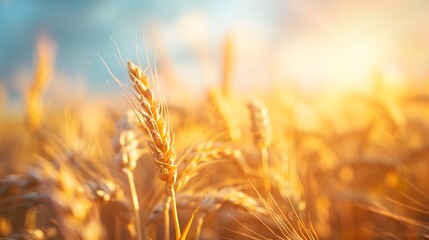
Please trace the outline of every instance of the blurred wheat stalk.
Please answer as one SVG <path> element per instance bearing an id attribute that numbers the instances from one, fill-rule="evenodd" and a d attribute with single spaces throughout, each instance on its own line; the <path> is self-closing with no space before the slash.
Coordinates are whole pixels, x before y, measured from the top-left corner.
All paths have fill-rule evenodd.
<path id="1" fill-rule="evenodd" d="M 28 90 L 25 95 L 26 99 L 25 99 L 27 115 L 27 126 L 30 131 L 37 131 L 41 124 L 43 114 L 42 105 L 42 93 L 52 75 L 54 68 L 55 51 L 56 49 L 54 41 L 45 35 L 40 35 L 37 41 L 36 68 L 34 79 L 32 82 L 32 84 Z"/>

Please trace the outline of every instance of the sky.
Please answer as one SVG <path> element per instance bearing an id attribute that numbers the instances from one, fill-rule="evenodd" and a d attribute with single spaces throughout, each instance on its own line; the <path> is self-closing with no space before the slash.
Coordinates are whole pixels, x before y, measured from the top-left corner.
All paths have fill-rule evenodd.
<path id="1" fill-rule="evenodd" d="M 152 1 L 114 1 L 104 0 L 88 1 L 84 0 L 72 1 L 30 1 L 0 0 L 0 81 L 13 88 L 15 79 L 23 78 L 31 72 L 34 67 L 34 59 L 36 39 L 41 34 L 50 36 L 54 41 L 57 48 L 55 66 L 56 72 L 71 78 L 85 78 L 90 88 L 96 91 L 109 89 L 113 87 L 106 84 L 108 78 L 106 68 L 100 59 L 99 55 L 106 61 L 113 72 L 123 72 L 123 68 L 117 60 L 118 52 L 115 43 L 125 59 L 136 59 L 136 46 L 139 50 L 139 57 L 144 59 L 147 52 L 153 60 L 153 51 L 157 48 L 167 48 L 171 58 L 179 62 L 187 62 L 191 55 L 196 53 L 191 48 L 195 41 L 191 36 L 200 40 L 204 40 L 208 49 L 220 47 L 222 40 L 227 33 L 233 30 L 235 25 L 249 26 L 259 28 L 261 33 L 266 32 L 265 28 L 273 23 L 273 7 L 263 1 L 229 1 L 225 0 L 209 2 L 205 1 L 172 1 L 168 0 Z M 146 42 L 148 50 L 145 54 L 143 41 Z"/>
<path id="2" fill-rule="evenodd" d="M 429 2 L 425 0 L 342 1 L 338 0 L 229 0 L 207 1 L 198 0 L 176 1 L 167 0 L 147 1 L 78 0 L 72 1 L 46 0 L 0 0 L 0 83 L 13 94 L 19 91 L 33 76 L 36 39 L 42 34 L 50 37 L 55 43 L 56 49 L 54 82 L 65 78 L 71 88 L 82 83 L 92 92 L 108 92 L 115 89 L 101 57 L 117 77 L 125 77 L 124 67 L 118 59 L 119 49 L 123 58 L 135 60 L 137 55 L 143 61 L 147 55 L 153 63 L 160 59 L 168 59 L 172 64 L 176 73 L 191 89 L 197 90 L 205 85 L 215 84 L 220 75 L 223 45 L 228 36 L 234 38 L 235 71 L 238 87 L 244 91 L 254 88 L 266 87 L 269 80 L 286 81 L 294 78 L 303 89 L 338 88 L 356 88 L 376 70 L 380 70 L 396 82 L 406 75 L 416 79 L 425 79 L 429 74 Z"/>

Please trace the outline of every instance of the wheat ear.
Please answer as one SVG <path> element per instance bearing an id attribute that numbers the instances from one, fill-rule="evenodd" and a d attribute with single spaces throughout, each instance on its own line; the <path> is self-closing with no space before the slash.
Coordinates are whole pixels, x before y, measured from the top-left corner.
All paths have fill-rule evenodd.
<path id="1" fill-rule="evenodd" d="M 179 160 L 179 171 L 178 178 L 176 186 L 176 190 L 180 190 L 184 188 L 191 178 L 192 178 L 198 174 L 200 170 L 208 165 L 216 162 L 216 160 L 233 159 L 240 163 L 240 159 L 242 158 L 242 152 L 238 149 L 219 142 L 210 140 L 210 141 L 201 142 L 194 146 L 184 157 Z"/>
<path id="2" fill-rule="evenodd" d="M 140 67 L 129 61 L 128 64 L 128 70 L 135 92 L 135 97 L 139 100 L 140 107 L 137 111 L 144 127 L 148 133 L 146 137 L 146 140 L 150 150 L 155 159 L 158 175 L 161 180 L 166 182 L 168 196 L 171 200 L 171 203 L 173 215 L 173 220 L 175 228 L 176 238 L 180 238 L 180 229 L 177 211 L 174 186 L 177 178 L 177 167 L 174 163 L 176 158 L 174 139 L 173 133 L 169 119 L 168 111 L 166 107 L 162 102 L 158 103 L 154 98 L 153 92 L 149 84 L 148 79 Z"/>
<path id="3" fill-rule="evenodd" d="M 262 172 L 264 176 L 268 176 L 269 171 L 268 166 L 268 148 L 271 144 L 272 138 L 272 128 L 267 108 L 263 102 L 255 99 L 248 104 L 248 108 L 250 112 L 251 128 L 254 140 L 254 144 L 259 148 L 261 156 L 261 164 Z M 270 189 L 269 178 L 264 178 L 264 184 L 267 191 Z"/>
<path id="4" fill-rule="evenodd" d="M 214 109 L 214 113 L 218 119 L 219 118 L 223 128 L 228 132 L 230 140 L 237 140 L 241 138 L 242 133 L 238 126 L 237 120 L 233 117 L 232 107 L 229 101 L 225 97 L 219 89 L 210 89 L 208 92 L 208 99 L 210 103 Z"/>

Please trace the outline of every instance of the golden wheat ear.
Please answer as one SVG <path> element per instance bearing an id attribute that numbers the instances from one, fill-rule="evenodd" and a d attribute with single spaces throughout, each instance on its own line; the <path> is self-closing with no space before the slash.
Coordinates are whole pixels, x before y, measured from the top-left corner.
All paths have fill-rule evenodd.
<path id="1" fill-rule="evenodd" d="M 126 168 L 132 171 L 136 168 L 137 162 L 141 157 L 144 151 L 142 144 L 142 134 L 134 127 L 138 124 L 138 120 L 133 111 L 129 110 L 122 119 L 118 121 L 116 128 L 117 132 L 113 140 L 113 148 L 115 152 L 115 158 L 114 158 L 116 166 L 121 169 Z"/>
<path id="2" fill-rule="evenodd" d="M 128 73 L 134 89 L 134 96 L 138 102 L 139 108 L 135 109 L 143 127 L 147 130 L 146 139 L 147 144 L 154 158 L 154 161 L 157 168 L 158 177 L 167 184 L 167 191 L 168 197 L 166 203 L 171 202 L 176 236 L 177 240 L 181 235 L 177 211 L 175 192 L 174 185 L 177 179 L 177 165 L 175 165 L 176 155 L 174 140 L 174 135 L 172 130 L 168 108 L 163 101 L 158 101 L 154 98 L 154 94 L 147 77 L 141 68 L 130 61 L 128 61 Z M 167 220 L 166 218 L 166 225 L 168 225 Z"/>
<path id="3" fill-rule="evenodd" d="M 208 98 L 209 102 L 213 108 L 213 112 L 216 118 L 220 120 L 221 126 L 228 133 L 230 140 L 237 140 L 241 138 L 242 134 L 241 130 L 238 126 L 239 124 L 235 118 L 231 104 L 229 100 L 217 89 L 210 89 L 208 92 Z"/>
<path id="4" fill-rule="evenodd" d="M 255 145 L 260 148 L 264 147 L 266 148 L 270 146 L 272 141 L 272 129 L 271 122 L 269 117 L 268 110 L 263 101 L 253 99 L 248 105 L 249 113 L 250 111 L 251 129 Z"/>
<path id="5" fill-rule="evenodd" d="M 255 146 L 259 148 L 261 156 L 261 168 L 263 176 L 265 188 L 268 192 L 270 191 L 269 172 L 268 153 L 268 149 L 271 144 L 272 140 L 272 128 L 270 119 L 268 114 L 268 110 L 264 103 L 259 100 L 254 99 L 247 105 L 250 113 L 251 127 L 251 133 L 252 133 Z"/>
<path id="6" fill-rule="evenodd" d="M 174 164 L 176 157 L 173 133 L 169 119 L 168 111 L 165 105 L 156 101 L 147 77 L 143 72 L 141 68 L 129 61 L 128 64 L 128 72 L 134 88 L 136 97 L 139 104 L 140 108 L 136 110 L 139 118 L 142 122 L 143 127 L 148 131 L 146 138 L 147 143 L 152 154 L 155 159 L 155 163 L 158 169 L 158 175 L 161 180 L 166 182 L 170 186 L 174 185 L 177 175 L 177 168 Z"/>

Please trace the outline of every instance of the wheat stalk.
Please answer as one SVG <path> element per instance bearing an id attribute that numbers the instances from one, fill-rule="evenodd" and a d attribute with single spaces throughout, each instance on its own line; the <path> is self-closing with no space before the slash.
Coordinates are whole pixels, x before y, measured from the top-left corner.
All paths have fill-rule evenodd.
<path id="1" fill-rule="evenodd" d="M 167 186 L 167 193 L 171 201 L 176 238 L 180 238 L 180 227 L 177 212 L 174 187 L 177 177 L 177 166 L 175 165 L 176 155 L 175 150 L 174 137 L 169 118 L 169 114 L 166 106 L 162 103 L 157 102 L 154 98 L 153 92 L 149 84 L 148 79 L 140 67 L 129 61 L 128 64 L 128 72 L 135 91 L 135 96 L 138 100 L 140 107 L 137 111 L 145 129 L 147 130 L 146 140 L 150 150 L 155 159 L 155 163 L 157 168 L 158 176 L 161 180 L 166 182 Z"/>
<path id="2" fill-rule="evenodd" d="M 52 40 L 46 36 L 42 36 L 38 38 L 37 47 L 37 64 L 34 79 L 30 88 L 26 93 L 25 99 L 26 101 L 26 123 L 27 127 L 30 132 L 35 133 L 40 127 L 43 115 L 41 97 L 43 89 L 45 88 L 50 77 L 53 71 L 53 65 L 55 53 L 55 48 L 53 40 Z"/>
<path id="3" fill-rule="evenodd" d="M 117 135 L 114 142 L 114 148 L 116 151 L 116 155 L 115 160 L 117 167 L 125 173 L 127 177 L 131 195 L 135 218 L 137 233 L 137 238 L 140 240 L 142 239 L 142 234 L 140 214 L 140 206 L 136 188 L 135 183 L 133 171 L 137 164 L 138 159 L 141 157 L 142 153 L 138 138 L 138 134 L 133 128 L 133 123 L 135 123 L 135 115 L 132 111 L 128 111 L 122 120 L 118 122 L 117 127 Z"/>
<path id="4" fill-rule="evenodd" d="M 232 71 L 234 67 L 234 57 L 235 57 L 233 52 L 234 48 L 234 38 L 232 34 L 226 37 L 224 41 L 223 52 L 223 59 L 222 64 L 223 66 L 221 86 L 223 95 L 226 99 L 230 99 L 231 95 L 232 81 Z"/>
<path id="5" fill-rule="evenodd" d="M 262 172 L 264 177 L 264 184 L 268 192 L 270 188 L 269 178 L 267 178 L 269 173 L 268 158 L 268 148 L 271 144 L 272 140 L 272 128 L 267 108 L 263 102 L 255 99 L 254 99 L 248 104 L 248 108 L 250 113 L 251 126 L 251 130 L 253 135 L 254 143 L 260 150 L 261 156 L 261 162 Z"/>

